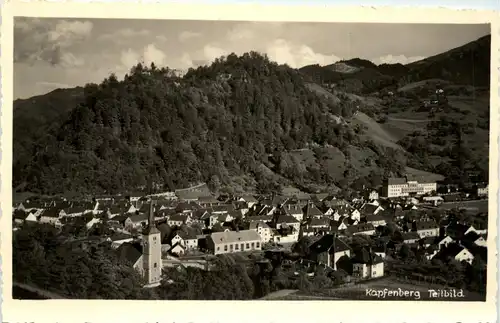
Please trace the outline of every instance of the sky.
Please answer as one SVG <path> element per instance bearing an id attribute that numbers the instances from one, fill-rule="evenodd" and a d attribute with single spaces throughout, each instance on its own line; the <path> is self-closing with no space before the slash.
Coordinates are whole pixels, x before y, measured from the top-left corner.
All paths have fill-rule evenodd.
<path id="1" fill-rule="evenodd" d="M 121 79 L 138 61 L 182 70 L 211 62 L 216 58 L 233 52 L 240 54 L 253 50 L 265 53 L 273 60 L 296 68 L 311 64 L 328 65 L 342 59 L 358 57 L 371 60 L 376 63 L 409 63 L 460 46 L 490 33 L 490 25 L 430 24 L 320 23 L 246 22 L 167 20 L 29 18 L 17 17 L 14 22 L 14 98 L 25 98 L 46 93 L 58 88 L 82 86 L 90 82 L 100 82 L 113 72 Z"/>

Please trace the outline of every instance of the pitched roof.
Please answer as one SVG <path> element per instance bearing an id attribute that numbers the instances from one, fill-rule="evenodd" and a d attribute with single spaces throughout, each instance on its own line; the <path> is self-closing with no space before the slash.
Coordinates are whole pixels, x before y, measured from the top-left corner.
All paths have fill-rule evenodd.
<path id="1" fill-rule="evenodd" d="M 363 223 L 361 224 L 348 226 L 347 231 L 351 233 L 351 234 L 365 232 L 369 231 L 373 231 L 375 229 L 373 225 L 370 223 Z"/>
<path id="2" fill-rule="evenodd" d="M 120 261 L 134 265 L 137 261 L 142 255 L 142 245 L 139 243 L 133 243 L 128 242 L 121 244 L 116 250 L 117 253 L 120 260 Z"/>
<path id="3" fill-rule="evenodd" d="M 414 224 L 415 228 L 417 231 L 422 230 L 426 230 L 439 228 L 439 226 L 436 222 L 432 220 L 427 220 L 429 221 L 416 221 Z"/>
<path id="4" fill-rule="evenodd" d="M 252 230 L 244 230 L 240 231 L 233 231 L 217 232 L 211 233 L 211 237 L 214 243 L 229 243 L 240 242 L 260 240 L 260 235 L 256 231 Z"/>
<path id="5" fill-rule="evenodd" d="M 285 214 L 281 214 L 277 216 L 276 223 L 285 223 L 289 224 L 294 223 L 299 223 L 299 221 L 294 217 L 290 215 Z"/>
<path id="6" fill-rule="evenodd" d="M 59 218 L 59 214 L 60 213 L 62 209 L 58 207 L 50 207 L 52 208 L 45 209 L 41 215 L 41 217 Z"/>
<path id="7" fill-rule="evenodd" d="M 249 225 L 249 229 L 257 229 L 258 227 L 265 228 L 269 228 L 269 226 L 263 221 L 254 221 L 256 222 L 251 222 Z"/>
<path id="8" fill-rule="evenodd" d="M 355 254 L 355 255 L 352 259 L 353 264 L 354 263 L 371 264 L 376 264 L 384 262 L 383 261 L 383 259 L 379 256 L 370 251 L 365 248 L 363 248 Z"/>
<path id="9" fill-rule="evenodd" d="M 18 219 L 25 220 L 29 213 L 26 212 L 22 210 L 15 210 L 13 213 L 13 217 L 14 219 Z"/>
<path id="10" fill-rule="evenodd" d="M 347 244 L 338 238 L 331 234 L 326 234 L 318 240 L 311 244 L 309 248 L 312 252 L 317 253 L 321 253 L 330 250 L 330 252 L 339 252 L 348 250 L 352 250 Z"/>
<path id="11" fill-rule="evenodd" d="M 315 227 L 321 226 L 322 227 L 328 227 L 330 226 L 330 222 L 328 218 L 324 217 L 320 218 L 316 218 L 312 219 L 310 223 L 309 224 L 310 226 Z"/>
<path id="12" fill-rule="evenodd" d="M 361 213 L 368 215 L 369 214 L 373 215 L 375 212 L 379 207 L 379 206 L 371 204 L 365 203 L 360 209 Z"/>
<path id="13" fill-rule="evenodd" d="M 255 197 L 251 195 L 245 195 L 240 198 L 244 199 L 248 204 L 250 202 L 255 203 L 257 202 L 257 198 L 256 200 Z"/>
<path id="14" fill-rule="evenodd" d="M 420 237 L 417 232 L 405 232 L 401 233 L 403 240 L 403 241 L 412 240 L 420 240 Z"/>
<path id="15" fill-rule="evenodd" d="M 148 215 L 146 214 L 135 214 L 128 217 L 131 221 L 135 223 L 145 221 L 149 220 L 148 219 Z"/>
<path id="16" fill-rule="evenodd" d="M 221 202 L 214 197 L 212 196 L 201 196 L 198 198 L 198 202 L 201 203 L 219 203 Z"/>
<path id="17" fill-rule="evenodd" d="M 188 217 L 188 215 L 180 213 L 178 213 L 170 216 L 169 221 L 176 221 L 176 222 L 180 221 L 184 222 L 187 221 Z"/>
<path id="18" fill-rule="evenodd" d="M 312 203 L 308 203 L 303 209 L 303 211 L 305 215 L 305 217 L 321 216 L 325 215 Z"/>
<path id="19" fill-rule="evenodd" d="M 227 213 L 235 210 L 233 205 L 231 204 L 226 204 L 222 205 L 218 205 L 212 206 L 212 211 L 215 212 L 225 212 Z"/>
<path id="20" fill-rule="evenodd" d="M 124 233 L 115 233 L 114 235 L 110 236 L 111 241 L 117 241 L 124 240 L 132 238 L 132 235 Z"/>

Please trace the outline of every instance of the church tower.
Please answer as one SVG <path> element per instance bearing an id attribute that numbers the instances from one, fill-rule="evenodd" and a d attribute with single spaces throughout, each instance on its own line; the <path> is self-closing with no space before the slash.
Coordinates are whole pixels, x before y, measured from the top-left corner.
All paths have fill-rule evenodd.
<path id="1" fill-rule="evenodd" d="M 162 267 L 161 238 L 161 233 L 156 227 L 154 216 L 153 201 L 150 201 L 150 207 L 147 228 L 144 229 L 142 233 L 143 237 L 142 241 L 143 253 L 143 274 L 146 281 L 146 288 L 156 287 L 160 285 L 161 281 Z"/>

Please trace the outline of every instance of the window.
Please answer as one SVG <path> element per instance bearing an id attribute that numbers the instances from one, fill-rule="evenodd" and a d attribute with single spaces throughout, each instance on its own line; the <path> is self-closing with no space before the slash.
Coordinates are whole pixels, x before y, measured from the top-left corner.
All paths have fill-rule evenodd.
<path id="1" fill-rule="evenodd" d="M 260 243 L 258 241 L 256 244 L 257 249 L 258 248 L 260 247 Z"/>
<path id="2" fill-rule="evenodd" d="M 220 249 L 220 247 L 217 247 L 217 251 L 221 250 Z"/>
<path id="3" fill-rule="evenodd" d="M 226 244 L 224 247 L 224 251 L 227 251 L 228 250 L 228 246 Z"/>
<path id="4" fill-rule="evenodd" d="M 238 250 L 239 248 L 239 244 L 235 244 L 235 250 Z"/>
<path id="5" fill-rule="evenodd" d="M 157 263 L 155 261 L 154 265 L 154 268 L 157 268 Z"/>
<path id="6" fill-rule="evenodd" d="M 230 251 L 233 251 L 233 244 L 231 244 L 230 247 Z"/>
<path id="7" fill-rule="evenodd" d="M 246 249 L 249 249 L 250 247 L 249 243 L 246 243 Z"/>
<path id="8" fill-rule="evenodd" d="M 244 245 L 245 244 L 241 243 L 241 250 L 244 250 Z"/>
<path id="9" fill-rule="evenodd" d="M 254 242 L 251 243 L 251 248 L 254 249 Z"/>

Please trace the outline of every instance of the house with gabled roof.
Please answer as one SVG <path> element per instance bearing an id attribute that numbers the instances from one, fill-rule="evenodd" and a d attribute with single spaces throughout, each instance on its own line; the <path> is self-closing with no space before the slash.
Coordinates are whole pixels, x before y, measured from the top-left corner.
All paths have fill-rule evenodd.
<path id="1" fill-rule="evenodd" d="M 215 197 L 211 196 L 200 196 L 197 201 L 198 204 L 202 207 L 206 208 L 216 206 L 221 204 L 221 201 L 217 200 Z"/>
<path id="2" fill-rule="evenodd" d="M 328 230 L 330 227 L 330 220 L 326 217 L 324 216 L 320 218 L 312 218 L 309 222 L 309 224 L 312 228 L 317 229 L 321 229 Z"/>
<path id="3" fill-rule="evenodd" d="M 384 276 L 384 263 L 382 258 L 374 253 L 371 249 L 367 250 L 366 248 L 363 248 L 355 254 L 356 255 L 352 258 L 353 270 L 353 277 L 364 279 L 375 278 Z"/>
<path id="4" fill-rule="evenodd" d="M 275 223 L 275 229 L 279 229 L 284 226 L 286 227 L 288 226 L 292 227 L 298 232 L 300 228 L 300 223 L 295 217 L 288 215 L 284 214 L 280 214 L 276 216 Z"/>
<path id="5" fill-rule="evenodd" d="M 31 210 L 27 212 L 23 210 L 16 209 L 13 213 L 14 222 L 18 224 L 22 224 L 26 222 L 29 222 L 34 223 L 38 221 L 38 216 L 44 211 L 42 211 L 38 209 L 31 209 Z"/>
<path id="6" fill-rule="evenodd" d="M 268 223 L 266 222 L 270 222 L 274 219 L 273 215 L 263 214 L 265 215 L 254 215 L 246 217 L 245 220 L 249 222 L 255 222 L 262 221 Z"/>
<path id="7" fill-rule="evenodd" d="M 194 229 L 188 228 L 183 228 L 185 229 L 175 231 L 172 236 L 171 243 L 170 243 L 173 248 L 176 244 L 180 244 L 185 250 L 190 250 L 197 249 L 198 247 L 198 237 L 197 239 L 198 233 Z"/>
<path id="8" fill-rule="evenodd" d="M 375 227 L 370 223 L 360 223 L 358 224 L 349 226 L 346 230 L 346 232 L 352 235 L 357 235 L 361 234 L 366 235 L 374 235 L 375 233 Z"/>
<path id="9" fill-rule="evenodd" d="M 116 233 L 112 235 L 105 240 L 111 242 L 111 247 L 115 249 L 116 249 L 122 245 L 124 243 L 133 241 L 133 237 L 131 234 L 125 233 Z"/>
<path id="10" fill-rule="evenodd" d="M 184 213 L 177 213 L 172 215 L 168 218 L 167 223 L 170 226 L 180 226 L 189 222 L 190 222 L 190 218 L 188 214 Z"/>
<path id="11" fill-rule="evenodd" d="M 381 212 L 379 213 L 375 214 L 369 214 L 365 216 L 364 221 L 368 223 L 370 223 L 375 227 L 380 226 L 384 226 L 388 223 L 387 222 L 388 215 Z"/>
<path id="12" fill-rule="evenodd" d="M 269 225 L 262 221 L 254 221 L 256 222 L 251 222 L 249 226 L 249 230 L 253 230 L 257 231 L 257 232 L 261 238 L 261 243 L 265 243 L 269 242 L 272 238 L 272 230 L 269 226 Z"/>
<path id="13" fill-rule="evenodd" d="M 143 267 L 143 250 L 142 246 L 140 242 L 125 242 L 120 244 L 116 250 L 118 257 L 120 261 L 131 266 L 138 271 L 142 273 Z"/>
<path id="14" fill-rule="evenodd" d="M 128 216 L 124 223 L 125 227 L 128 228 L 141 228 L 147 224 L 148 220 L 148 215 L 143 213 L 139 214 L 135 214 Z"/>
<path id="15" fill-rule="evenodd" d="M 436 257 L 445 261 L 449 259 L 453 259 L 460 262 L 464 261 L 472 265 L 473 258 L 474 260 L 474 255 L 465 247 L 456 243 L 452 243 L 443 248 L 436 254 L 434 258 Z"/>
<path id="16" fill-rule="evenodd" d="M 297 204 L 287 204 L 282 206 L 281 211 L 285 213 L 287 215 L 292 216 L 298 220 L 299 222 L 303 220 L 303 216 L 304 214 L 302 208 Z"/>
<path id="17" fill-rule="evenodd" d="M 175 208 L 176 212 L 183 213 L 190 213 L 202 208 L 201 206 L 193 201 L 189 202 L 179 202 Z"/>
<path id="18" fill-rule="evenodd" d="M 45 209 L 41 214 L 39 219 L 40 223 L 46 223 L 51 224 L 57 226 L 61 226 L 62 224 L 60 220 L 62 217 L 66 216 L 66 214 L 64 210 L 56 207 L 50 207 L 52 208 Z"/>
<path id="19" fill-rule="evenodd" d="M 261 238 L 258 233 L 254 230 L 243 230 L 239 231 L 233 231 L 215 232 L 210 235 L 207 239 L 207 246 L 210 251 L 215 255 L 220 254 L 237 252 L 246 251 L 256 251 L 261 250 Z"/>
<path id="20" fill-rule="evenodd" d="M 403 242 L 406 244 L 414 244 L 418 242 L 421 238 L 419 234 L 416 232 L 402 232 L 401 234 Z"/>
<path id="21" fill-rule="evenodd" d="M 253 196 L 249 195 L 244 195 L 246 196 L 241 196 L 238 200 L 238 201 L 242 201 L 247 203 L 249 209 L 253 208 L 254 205 L 257 204 L 258 201 Z"/>
<path id="22" fill-rule="evenodd" d="M 414 231 L 418 233 L 420 237 L 432 236 L 436 237 L 439 236 L 439 225 L 433 220 L 427 220 L 421 221 L 414 221 L 412 224 L 412 231 Z"/>
<path id="23" fill-rule="evenodd" d="M 330 221 L 330 230 L 337 233 L 342 232 L 348 228 L 347 221 L 344 221 L 349 219 L 347 218 L 341 218 L 337 221 L 333 220 Z"/>
<path id="24" fill-rule="evenodd" d="M 362 216 L 375 215 L 384 210 L 384 208 L 379 205 L 376 205 L 368 203 L 364 203 L 359 210 Z"/>
<path id="25" fill-rule="evenodd" d="M 344 256 L 351 257 L 351 249 L 345 242 L 338 238 L 333 234 L 326 234 L 316 241 L 309 246 L 309 250 L 308 259 L 316 262 L 320 264 L 324 264 L 336 270 L 337 270 L 337 264 L 338 260 Z"/>
<path id="26" fill-rule="evenodd" d="M 324 215 L 319 209 L 316 205 L 311 202 L 310 201 L 303 209 L 304 219 L 308 219 L 319 218 L 323 217 Z"/>

